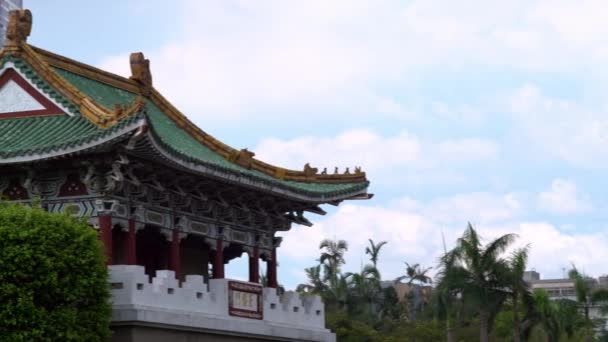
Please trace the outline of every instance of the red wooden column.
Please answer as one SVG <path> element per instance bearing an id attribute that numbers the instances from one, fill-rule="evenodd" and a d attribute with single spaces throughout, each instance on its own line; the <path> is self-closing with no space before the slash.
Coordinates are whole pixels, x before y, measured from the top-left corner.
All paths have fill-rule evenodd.
<path id="1" fill-rule="evenodd" d="M 249 282 L 255 283 L 259 283 L 259 248 L 257 245 L 253 247 L 253 255 L 249 256 Z"/>
<path id="2" fill-rule="evenodd" d="M 124 246 L 125 263 L 128 265 L 136 265 L 136 231 L 135 222 L 133 219 L 129 219 L 128 224 L 128 229 Z"/>
<path id="3" fill-rule="evenodd" d="M 113 265 L 112 250 L 112 220 L 111 215 L 107 214 L 102 214 L 98 216 L 99 227 L 99 231 L 100 229 L 99 235 L 104 247 L 104 252 L 106 260 L 106 265 Z"/>
<path id="4" fill-rule="evenodd" d="M 224 277 L 224 264 L 223 245 L 223 241 L 221 237 L 216 240 L 216 248 L 214 256 L 213 269 L 213 279 L 223 279 Z"/>
<path id="5" fill-rule="evenodd" d="M 273 247 L 272 252 L 271 260 L 269 260 L 268 265 L 267 275 L 268 277 L 268 287 L 273 288 L 278 288 L 277 273 L 277 258 L 276 247 Z"/>
<path id="6" fill-rule="evenodd" d="M 180 244 L 179 232 L 176 228 L 172 232 L 172 237 L 170 251 L 170 261 L 169 259 L 170 269 L 175 272 L 175 277 L 179 280 L 181 275 Z"/>

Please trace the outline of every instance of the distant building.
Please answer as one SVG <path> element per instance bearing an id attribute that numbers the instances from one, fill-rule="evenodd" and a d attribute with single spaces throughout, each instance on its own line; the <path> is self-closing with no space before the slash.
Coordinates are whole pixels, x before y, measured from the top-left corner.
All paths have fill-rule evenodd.
<path id="1" fill-rule="evenodd" d="M 425 306 L 429 304 L 433 289 L 433 287 L 429 285 L 412 284 L 402 283 L 396 283 L 393 281 L 382 281 L 380 285 L 382 288 L 393 287 L 395 290 L 398 299 L 400 303 L 405 304 L 410 304 L 416 307 Z"/>
<path id="2" fill-rule="evenodd" d="M 576 294 L 574 281 L 568 278 L 546 279 L 541 279 L 539 274 L 534 271 L 526 271 L 524 274 L 524 280 L 531 284 L 532 289 L 542 289 L 546 291 L 550 299 L 565 299 L 576 300 Z M 593 278 L 586 278 L 591 289 L 608 285 L 608 279 L 606 276 L 602 276 L 597 280 Z"/>
<path id="3" fill-rule="evenodd" d="M 534 271 L 526 271 L 524 274 L 524 280 L 528 282 L 533 290 L 540 289 L 545 290 L 550 300 L 561 300 L 565 299 L 575 301 L 577 301 L 576 292 L 574 281 L 568 278 L 548 279 L 541 279 L 540 274 Z M 591 278 L 586 278 L 587 281 L 591 289 L 602 287 L 608 287 L 608 276 L 602 276 L 597 279 Z M 601 311 L 600 305 L 591 305 L 589 314 L 592 319 L 599 318 L 607 318 Z"/>
<path id="4" fill-rule="evenodd" d="M 576 300 L 576 294 L 573 280 L 565 278 L 566 279 L 542 279 L 538 278 L 540 279 L 527 280 L 531 285 L 533 289 L 542 289 L 546 291 L 550 299 L 565 299 Z"/>
<path id="5" fill-rule="evenodd" d="M 22 0 L 0 0 L 0 46 L 3 46 L 4 42 L 6 28 L 8 23 L 8 14 L 10 10 L 18 9 L 22 9 Z"/>
<path id="6" fill-rule="evenodd" d="M 540 274 L 537 272 L 533 270 L 531 271 L 525 271 L 523 277 L 524 281 L 529 282 L 540 280 Z"/>

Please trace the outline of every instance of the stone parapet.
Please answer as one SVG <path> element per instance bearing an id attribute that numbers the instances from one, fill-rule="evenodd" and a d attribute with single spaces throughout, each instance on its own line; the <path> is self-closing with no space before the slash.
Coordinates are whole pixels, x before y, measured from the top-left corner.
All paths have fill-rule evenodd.
<path id="1" fill-rule="evenodd" d="M 261 288 L 258 284 L 224 279 L 210 279 L 208 285 L 204 282 L 203 277 L 198 275 L 188 275 L 180 286 L 173 271 L 163 270 L 156 272 L 156 276 L 150 281 L 142 266 L 120 265 L 109 266 L 113 311 L 113 324 L 132 322 L 168 325 L 184 328 L 199 329 L 218 333 L 239 334 L 289 341 L 335 341 L 335 335 L 325 328 L 325 315 L 323 302 L 316 296 L 301 296 L 297 293 L 290 291 L 278 296 L 275 288 L 263 288 L 260 295 L 261 303 L 254 302 L 261 313 L 258 318 L 235 317 L 231 312 L 231 308 L 238 307 L 238 303 L 234 303 L 235 298 L 231 298 L 231 284 L 254 288 Z"/>

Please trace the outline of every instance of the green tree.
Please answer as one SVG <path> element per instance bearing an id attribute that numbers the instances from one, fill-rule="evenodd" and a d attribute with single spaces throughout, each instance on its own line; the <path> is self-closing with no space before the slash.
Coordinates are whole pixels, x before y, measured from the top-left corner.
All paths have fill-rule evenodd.
<path id="1" fill-rule="evenodd" d="M 326 288 L 326 286 L 323 281 L 321 271 L 321 265 L 317 265 L 309 268 L 306 268 L 305 271 L 308 281 L 306 284 L 302 284 L 298 285 L 296 291 L 304 294 L 308 294 L 321 295 Z"/>
<path id="2" fill-rule="evenodd" d="M 377 264 L 379 256 L 380 251 L 383 246 L 387 244 L 387 242 L 386 241 L 382 241 L 377 244 L 376 245 L 372 239 L 368 239 L 370 245 L 366 247 L 365 252 L 365 253 L 370 255 L 370 259 L 374 267 L 377 268 Z"/>
<path id="3" fill-rule="evenodd" d="M 384 342 L 435 342 L 446 341 L 445 332 L 441 322 L 435 321 L 418 321 L 414 322 L 404 322 L 391 334 L 383 339 Z"/>
<path id="4" fill-rule="evenodd" d="M 407 302 L 409 318 L 413 320 L 417 319 L 417 311 L 424 309 L 424 301 L 422 298 L 421 286 L 427 284 L 432 283 L 432 278 L 426 274 L 432 269 L 432 267 L 422 268 L 418 263 L 411 265 L 405 261 L 406 267 L 406 274 L 395 279 L 395 283 L 399 283 L 403 280 L 406 279 L 410 289 Z"/>
<path id="5" fill-rule="evenodd" d="M 51 214 L 39 209 L 20 206 L 0 204 L 0 304 L 0 340 L 16 342 L 25 341 L 105 341 L 109 335 L 109 320 L 110 310 L 107 274 L 101 245 L 94 230 L 82 220 L 75 219 L 65 214 Z"/>
<path id="6" fill-rule="evenodd" d="M 589 311 L 591 306 L 600 303 L 604 303 L 608 301 L 608 290 L 600 288 L 594 289 L 590 283 L 590 278 L 580 273 L 574 265 L 568 273 L 569 278 L 574 281 L 576 297 L 579 304 L 583 309 L 586 328 L 587 326 L 587 332 L 586 341 L 591 341 L 593 338 L 593 329 L 594 325 L 590 317 Z M 606 308 L 602 308 L 602 311 L 608 311 Z"/>
<path id="7" fill-rule="evenodd" d="M 326 303 L 330 308 L 336 306 L 341 309 L 347 301 L 348 288 L 347 279 L 341 273 L 341 266 L 345 264 L 344 255 L 348 249 L 348 245 L 346 241 L 342 240 L 337 240 L 325 239 L 320 244 L 319 248 L 322 252 L 319 261 L 323 268 L 324 273 L 323 280 L 326 283 L 327 287 L 323 297 Z"/>
<path id="8" fill-rule="evenodd" d="M 523 301 L 529 301 L 531 295 L 529 283 L 523 279 L 524 273 L 526 269 L 528 257 L 529 246 L 515 250 L 509 260 L 509 278 L 508 287 L 510 290 L 512 309 L 513 342 L 517 342 L 521 341 L 522 331 L 522 321 L 520 315 L 520 303 Z M 529 324 L 527 321 L 525 324 Z"/>
<path id="9" fill-rule="evenodd" d="M 440 280 L 438 288 L 454 293 L 460 293 L 465 300 L 471 302 L 477 310 L 479 321 L 479 336 L 481 342 L 488 342 L 494 317 L 498 313 L 508 294 L 506 290 L 509 282 L 509 268 L 508 261 L 501 256 L 517 237 L 513 234 L 506 234 L 482 246 L 481 239 L 475 229 L 469 224 L 462 237 L 457 240 L 456 247 L 440 258 Z"/>
<path id="10" fill-rule="evenodd" d="M 522 330 L 522 336 L 529 338 L 531 334 L 539 335 L 543 336 L 546 341 L 550 342 L 554 342 L 558 341 L 561 331 L 558 318 L 559 304 L 550 300 L 548 295 L 544 289 L 536 289 L 533 293 L 533 306 L 531 315 L 529 318 L 534 322 L 529 329 Z"/>
<path id="11" fill-rule="evenodd" d="M 371 265 L 365 265 L 359 273 L 346 273 L 345 276 L 348 282 L 349 294 L 354 304 L 351 307 L 351 312 L 368 315 L 366 316 L 369 320 L 373 314 L 373 302 L 376 298 L 380 288 L 380 276 L 376 268 Z"/>
<path id="12" fill-rule="evenodd" d="M 431 267 L 425 268 L 423 269 L 418 263 L 411 265 L 405 261 L 406 267 L 406 274 L 395 279 L 395 282 L 398 283 L 407 278 L 407 282 L 410 286 L 415 283 L 420 284 L 427 284 L 432 283 L 432 278 L 426 274 L 433 268 Z"/>
<path id="13" fill-rule="evenodd" d="M 369 325 L 363 322 L 349 318 L 348 315 L 343 312 L 327 312 L 326 317 L 326 327 L 335 333 L 338 341 L 343 342 L 366 342 L 381 341 L 379 335 L 375 329 Z"/>
<path id="14" fill-rule="evenodd" d="M 336 240 L 326 239 L 321 242 L 319 247 L 322 251 L 319 261 L 324 267 L 325 279 L 330 282 L 330 287 L 336 287 L 338 282 L 341 267 L 345 262 L 344 255 L 348 249 L 348 245 L 346 241 L 342 240 Z"/>
<path id="15" fill-rule="evenodd" d="M 403 312 L 403 307 L 399 300 L 397 293 L 394 287 L 390 286 L 381 290 L 381 296 L 382 300 L 381 307 L 381 315 L 386 319 L 392 321 L 398 321 L 401 319 Z"/>

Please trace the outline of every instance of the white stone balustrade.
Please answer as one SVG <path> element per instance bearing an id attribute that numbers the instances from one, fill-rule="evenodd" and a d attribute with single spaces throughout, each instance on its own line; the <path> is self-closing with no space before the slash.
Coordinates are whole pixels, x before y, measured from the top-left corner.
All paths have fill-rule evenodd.
<path id="1" fill-rule="evenodd" d="M 122 320 L 116 316 L 117 309 L 144 310 L 156 312 L 176 312 L 185 317 L 192 317 L 187 320 L 193 322 L 197 316 L 230 321 L 231 324 L 241 322 L 241 326 L 253 326 L 257 325 L 272 326 L 279 326 L 285 329 L 294 328 L 303 337 L 303 332 L 315 332 L 315 340 L 322 341 L 333 341 L 335 337 L 325 327 L 325 317 L 324 306 L 319 296 L 305 296 L 301 297 L 298 293 L 291 291 L 284 293 L 282 297 L 277 296 L 276 288 L 263 288 L 263 320 L 250 319 L 230 316 L 228 312 L 229 298 L 228 279 L 211 279 L 208 286 L 204 282 L 203 277 L 198 275 L 188 275 L 180 286 L 173 271 L 163 270 L 157 272 L 151 283 L 142 266 L 114 265 L 109 266 L 113 308 L 115 312 L 114 320 Z"/>

